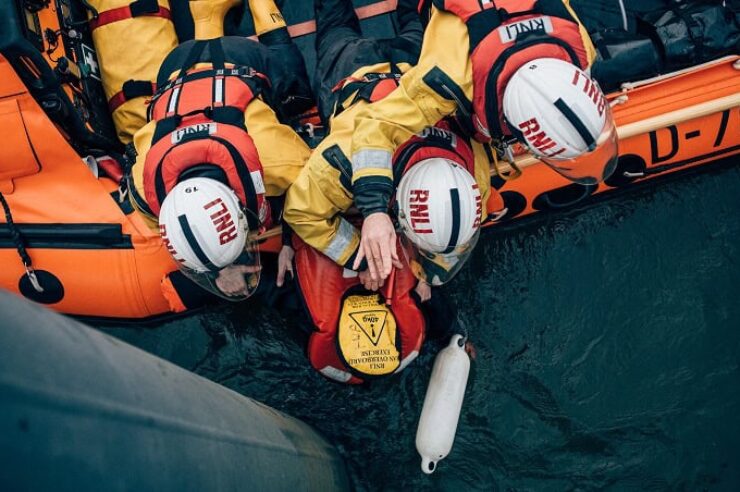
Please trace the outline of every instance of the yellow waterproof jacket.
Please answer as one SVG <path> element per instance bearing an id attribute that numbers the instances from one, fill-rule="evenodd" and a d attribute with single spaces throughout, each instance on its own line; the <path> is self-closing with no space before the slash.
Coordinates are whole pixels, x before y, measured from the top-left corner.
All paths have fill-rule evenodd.
<path id="1" fill-rule="evenodd" d="M 363 176 L 364 170 L 353 171 L 348 157 L 355 128 L 356 115 L 375 104 L 360 100 L 332 119 L 331 132 L 313 152 L 307 163 L 287 193 L 283 218 L 301 239 L 345 268 L 351 269 L 359 245 L 360 233 L 345 217 L 355 203 L 351 183 L 358 175 Z M 476 178 L 482 195 L 483 203 L 487 202 L 490 190 L 490 175 L 488 158 L 482 145 L 474 142 L 473 149 L 475 154 Z M 352 75 L 357 79 L 366 73 L 378 73 L 381 69 L 387 72 L 391 69 L 387 64 L 366 67 Z M 392 180 L 391 168 L 385 175 Z M 407 66 L 399 66 L 403 71 L 408 70 Z"/>
<path id="2" fill-rule="evenodd" d="M 470 41 L 467 27 L 458 16 L 432 7 L 432 13 L 424 35 L 419 63 L 402 77 L 398 88 L 386 98 L 371 105 L 365 105 L 355 113 L 354 131 L 349 151 L 354 172 L 352 182 L 355 193 L 359 202 L 361 194 L 369 196 L 362 200 L 372 202 L 370 195 L 386 193 L 391 183 L 392 155 L 397 148 L 413 135 L 454 113 L 459 107 L 454 98 L 444 96 L 429 86 L 424 80 L 427 74 L 443 72 L 454 87 L 450 87 L 451 92 L 464 95 L 471 102 L 473 98 L 473 85 L 472 64 L 469 54 Z M 581 24 L 581 32 L 588 51 L 589 63 L 593 63 L 595 52 L 585 29 Z M 567 0 L 563 2 L 577 20 L 577 18 Z M 361 210 L 365 216 L 372 210 Z"/>
<path id="3" fill-rule="evenodd" d="M 196 39 L 208 39 L 223 36 L 224 18 L 228 11 L 241 4 L 240 0 L 192 0 L 183 4 L 172 5 L 169 0 L 156 0 L 163 13 L 111 20 L 106 16 L 129 7 L 131 0 L 89 0 L 90 5 L 101 15 L 102 25 L 97 27 L 90 12 L 93 41 L 95 45 L 104 89 L 111 111 L 118 138 L 124 143 L 130 143 L 133 136 L 146 122 L 146 101 L 151 95 L 151 84 L 146 93 L 146 85 L 155 82 L 160 65 L 165 58 L 178 44 L 179 40 L 173 18 L 191 15 Z M 184 4 L 190 12 L 170 12 L 174 8 L 182 8 Z"/>

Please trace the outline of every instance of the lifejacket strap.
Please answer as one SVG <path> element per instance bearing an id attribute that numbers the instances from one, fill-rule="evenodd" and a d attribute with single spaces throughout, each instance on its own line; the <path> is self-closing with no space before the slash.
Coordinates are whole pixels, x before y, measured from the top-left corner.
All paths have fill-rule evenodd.
<path id="1" fill-rule="evenodd" d="M 221 43 L 221 38 L 217 38 L 208 41 L 209 50 L 212 66 L 217 70 L 225 70 L 225 55 L 223 47 Z"/>
<path id="2" fill-rule="evenodd" d="M 112 96 L 108 102 L 109 110 L 112 112 L 129 100 L 139 97 L 152 96 L 156 91 L 156 85 L 154 82 L 143 80 L 128 80 L 122 85 L 122 90 Z"/>
<path id="3" fill-rule="evenodd" d="M 171 13 L 169 9 L 160 6 L 156 0 L 138 0 L 128 5 L 98 13 L 98 17 L 91 20 L 89 24 L 91 31 L 103 26 L 124 20 L 143 16 L 158 17 L 171 20 Z"/>
<path id="4" fill-rule="evenodd" d="M 197 63 L 206 47 L 209 43 L 209 41 L 195 41 L 193 46 L 185 58 L 183 63 L 175 79 L 179 79 L 184 76 L 185 76 L 187 71 Z"/>

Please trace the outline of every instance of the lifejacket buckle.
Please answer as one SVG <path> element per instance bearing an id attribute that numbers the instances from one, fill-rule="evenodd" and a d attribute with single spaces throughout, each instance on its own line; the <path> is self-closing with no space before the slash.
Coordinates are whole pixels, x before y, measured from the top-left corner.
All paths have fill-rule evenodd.
<path id="1" fill-rule="evenodd" d="M 512 148 L 512 143 L 517 141 L 513 139 L 511 140 L 495 140 L 493 143 L 493 164 L 496 174 L 505 181 L 508 181 L 516 179 L 521 176 L 522 172 L 516 163 L 516 160 Z M 507 162 L 510 168 L 509 173 L 504 173 L 499 166 L 499 157 L 500 157 Z"/>
<path id="2" fill-rule="evenodd" d="M 237 71 L 238 76 L 247 77 L 251 78 L 255 76 L 256 72 L 256 70 L 251 67 L 239 67 Z"/>

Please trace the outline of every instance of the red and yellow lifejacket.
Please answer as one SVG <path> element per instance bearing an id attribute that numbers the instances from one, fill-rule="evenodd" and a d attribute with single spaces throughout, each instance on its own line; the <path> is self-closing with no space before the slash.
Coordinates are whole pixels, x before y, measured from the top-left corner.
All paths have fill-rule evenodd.
<path id="1" fill-rule="evenodd" d="M 247 67 L 225 68 L 221 46 L 219 40 L 196 42 L 179 75 L 157 91 L 149 107 L 149 121 L 157 121 L 151 147 L 144 162 L 143 181 L 146 202 L 153 215 L 158 215 L 164 198 L 177 183 L 190 175 L 213 177 L 222 181 L 235 191 L 241 202 L 252 214 L 247 214 L 250 230 L 269 227 L 271 221 L 269 206 L 266 200 L 262 168 L 257 150 L 245 127 L 244 110 L 259 93 L 266 77 Z M 206 44 L 210 44 L 210 51 L 213 57 L 212 68 L 189 70 L 195 63 Z"/>
<path id="2" fill-rule="evenodd" d="M 467 170 L 475 178 L 475 156 L 470 143 L 458 126 L 454 119 L 443 119 L 434 126 L 425 128 L 420 135 L 416 135 L 409 139 L 396 150 L 393 157 L 394 174 L 396 181 L 396 187 L 404 174 L 415 164 L 428 158 L 443 158 L 451 160 Z"/>
<path id="3" fill-rule="evenodd" d="M 409 267 L 399 270 L 395 269 L 379 293 L 369 292 L 363 289 L 355 271 L 349 276 L 344 276 L 344 269 L 333 261 L 294 236 L 295 260 L 297 278 L 310 316 L 317 330 L 309 337 L 308 354 L 311 365 L 325 377 L 342 383 L 359 384 L 368 379 L 385 376 L 399 372 L 418 356 L 426 333 L 426 321 L 422 312 L 411 294 L 417 282 Z"/>
<path id="4" fill-rule="evenodd" d="M 491 135 L 510 135 L 501 108 L 504 89 L 512 76 L 522 65 L 539 58 L 554 58 L 564 60 L 586 70 L 589 65 L 588 48 L 590 41 L 584 37 L 577 19 L 561 0 L 491 0 L 483 2 L 476 0 L 421 0 L 418 5 L 421 16 L 425 15 L 432 4 L 439 9 L 452 13 L 461 18 L 468 28 L 473 75 L 473 96 L 472 108 L 460 108 L 471 113 L 473 128 L 477 139 L 484 142 L 490 140 Z"/>

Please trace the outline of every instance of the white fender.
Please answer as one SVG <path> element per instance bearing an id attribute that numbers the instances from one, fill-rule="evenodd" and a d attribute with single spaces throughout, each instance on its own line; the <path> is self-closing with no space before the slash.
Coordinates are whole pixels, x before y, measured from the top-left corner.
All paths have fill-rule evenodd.
<path id="1" fill-rule="evenodd" d="M 465 338 L 460 335 L 454 335 L 447 347 L 440 351 L 436 358 L 427 390 L 416 435 L 416 447 L 422 459 L 421 466 L 423 471 L 428 475 L 435 471 L 437 462 L 448 455 L 452 447 L 461 410 L 470 368 L 470 360 L 464 348 Z"/>

